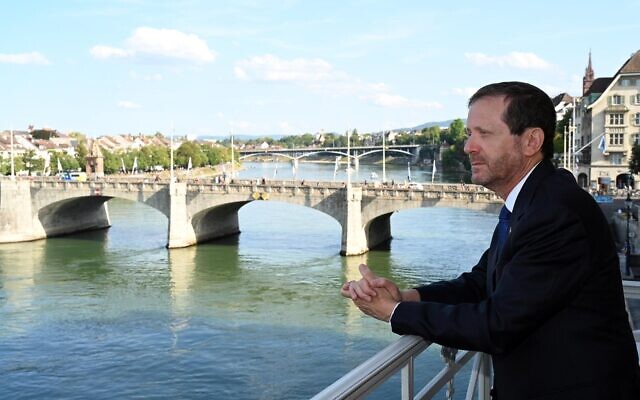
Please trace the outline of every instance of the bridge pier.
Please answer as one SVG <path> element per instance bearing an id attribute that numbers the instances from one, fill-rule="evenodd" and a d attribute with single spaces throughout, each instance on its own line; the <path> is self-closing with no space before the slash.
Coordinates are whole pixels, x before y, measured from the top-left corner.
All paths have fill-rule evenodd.
<path id="1" fill-rule="evenodd" d="M 342 229 L 341 255 L 347 256 L 354 255 L 359 255 L 367 252 L 369 249 L 367 245 L 367 239 L 362 219 L 362 188 L 358 187 L 346 187 L 346 212 L 345 219 L 341 221 Z"/>
<path id="2" fill-rule="evenodd" d="M 28 181 L 16 181 L 2 180 L 0 183 L 0 243 L 27 241 L 45 238 L 46 234 L 41 224 L 33 217 L 30 184 Z"/>
<path id="3" fill-rule="evenodd" d="M 191 223 L 191 218 L 187 210 L 187 203 L 186 199 L 187 189 L 186 183 L 182 182 L 171 182 L 169 186 L 169 224 L 167 246 L 169 248 L 178 248 L 191 246 L 197 243 L 195 231 Z"/>

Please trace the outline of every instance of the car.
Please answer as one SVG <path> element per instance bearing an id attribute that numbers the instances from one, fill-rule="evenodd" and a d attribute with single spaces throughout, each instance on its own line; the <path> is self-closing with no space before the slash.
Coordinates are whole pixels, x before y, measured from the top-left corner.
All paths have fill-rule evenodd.
<path id="1" fill-rule="evenodd" d="M 408 189 L 413 190 L 424 190 L 424 188 L 422 184 L 415 182 L 409 182 L 407 186 Z"/>

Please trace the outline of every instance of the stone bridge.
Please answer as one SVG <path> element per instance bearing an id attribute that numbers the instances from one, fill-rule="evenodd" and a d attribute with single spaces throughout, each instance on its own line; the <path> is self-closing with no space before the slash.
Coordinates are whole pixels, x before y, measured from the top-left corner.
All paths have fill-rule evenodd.
<path id="1" fill-rule="evenodd" d="M 34 240 L 86 230 L 110 227 L 107 203 L 111 198 L 120 198 L 140 202 L 158 210 L 168 217 L 168 235 L 167 244 L 169 248 L 184 247 L 222 237 L 239 233 L 238 210 L 249 202 L 263 200 L 284 202 L 309 207 L 325 213 L 337 220 L 342 228 L 341 255 L 361 254 L 391 238 L 390 217 L 395 211 L 421 207 L 456 207 L 496 212 L 503 203 L 494 193 L 476 185 L 438 184 L 424 185 L 424 189 L 420 190 L 397 187 L 353 184 L 350 188 L 343 183 L 286 181 L 235 181 L 229 184 L 214 184 L 194 181 L 184 182 L 149 182 L 138 180 L 103 180 L 83 182 L 71 182 L 40 178 L 36 180 L 0 180 L 0 243 Z"/>

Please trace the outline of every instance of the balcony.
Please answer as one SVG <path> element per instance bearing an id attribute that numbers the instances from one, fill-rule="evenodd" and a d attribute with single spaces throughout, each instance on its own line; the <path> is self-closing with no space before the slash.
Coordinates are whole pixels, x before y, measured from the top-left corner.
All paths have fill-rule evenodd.
<path id="1" fill-rule="evenodd" d="M 624 112 L 628 112 L 629 110 L 627 106 L 623 104 L 609 104 L 605 110 L 607 112 L 618 112 L 616 113 Z"/>

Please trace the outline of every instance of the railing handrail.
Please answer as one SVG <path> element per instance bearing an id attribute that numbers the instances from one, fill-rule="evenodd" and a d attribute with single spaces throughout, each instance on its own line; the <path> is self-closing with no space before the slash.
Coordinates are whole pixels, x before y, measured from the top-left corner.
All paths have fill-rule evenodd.
<path id="1" fill-rule="evenodd" d="M 413 399 L 413 360 L 431 344 L 420 337 L 407 335 L 400 338 L 343 376 L 312 398 L 314 400 L 358 399 L 369 393 L 400 370 L 407 368 L 412 369 L 406 375 L 411 378 L 405 379 L 403 370 L 402 389 L 403 399 Z M 445 382 L 452 378 L 476 353 L 472 352 L 464 352 L 457 356 L 455 361 L 446 366 L 416 395 L 414 399 L 430 399 L 441 389 Z M 477 353 L 478 359 L 474 365 L 466 398 L 470 400 L 476 389 L 476 382 L 480 382 L 479 386 L 478 399 L 488 399 L 488 392 L 490 375 L 488 365 L 482 365 L 480 360 L 484 359 L 488 363 L 489 357 L 481 353 Z M 640 299 L 640 281 L 624 280 L 622 281 L 625 298 L 634 299 Z M 640 331 L 635 331 L 636 339 L 640 335 Z"/>
<path id="2" fill-rule="evenodd" d="M 431 343 L 417 336 L 406 335 L 391 344 L 352 370 L 329 386 L 312 398 L 313 400 L 334 399 L 356 399 L 360 398 L 374 389 L 404 367 L 408 363 L 410 359 L 416 356 L 426 349 Z"/>

